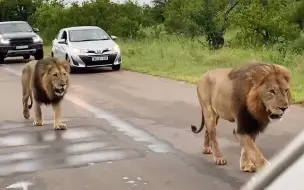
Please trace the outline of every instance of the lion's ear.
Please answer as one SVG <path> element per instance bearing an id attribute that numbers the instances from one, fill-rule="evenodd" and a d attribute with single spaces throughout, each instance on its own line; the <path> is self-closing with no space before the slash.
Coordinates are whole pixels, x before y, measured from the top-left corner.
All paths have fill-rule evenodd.
<path id="1" fill-rule="evenodd" d="M 61 60 L 61 63 L 65 70 L 69 73 L 70 73 L 70 68 L 71 70 L 70 66 L 70 63 L 69 62 L 65 60 Z"/>

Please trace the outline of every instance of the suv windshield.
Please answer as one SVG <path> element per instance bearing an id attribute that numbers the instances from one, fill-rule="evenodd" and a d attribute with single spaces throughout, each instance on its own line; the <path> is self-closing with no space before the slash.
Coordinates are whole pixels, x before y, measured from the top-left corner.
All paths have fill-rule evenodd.
<path id="1" fill-rule="evenodd" d="M 99 29 L 80 29 L 78 30 L 73 30 L 69 31 L 69 40 L 72 42 L 91 41 L 107 40 L 111 39 L 109 37 L 103 30 Z"/>
<path id="2" fill-rule="evenodd" d="M 0 32 L 1 34 L 8 33 L 25 32 L 31 32 L 33 31 L 31 27 L 30 28 L 29 24 L 25 23 L 3 23 L 5 24 L 0 24 Z"/>

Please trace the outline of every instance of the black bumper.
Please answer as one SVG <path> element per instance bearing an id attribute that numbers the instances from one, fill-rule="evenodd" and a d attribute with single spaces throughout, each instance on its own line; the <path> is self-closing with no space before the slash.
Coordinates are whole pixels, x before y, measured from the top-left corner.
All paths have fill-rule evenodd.
<path id="1" fill-rule="evenodd" d="M 0 46 L 0 54 L 5 57 L 11 57 L 27 55 L 35 55 L 36 52 L 40 50 L 43 50 L 43 43 L 39 43 L 35 44 L 25 44 L 29 47 L 25 48 L 19 49 L 18 50 L 17 45 L 14 45 Z"/>

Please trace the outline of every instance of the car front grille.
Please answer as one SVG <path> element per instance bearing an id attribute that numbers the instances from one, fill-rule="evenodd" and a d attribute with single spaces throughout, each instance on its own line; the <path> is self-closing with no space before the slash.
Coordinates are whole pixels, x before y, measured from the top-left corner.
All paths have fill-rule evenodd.
<path id="1" fill-rule="evenodd" d="M 83 56 L 79 56 L 81 60 L 85 63 L 85 65 L 89 66 L 100 65 L 106 65 L 113 64 L 117 55 L 117 53 L 114 54 L 102 55 Z M 100 57 L 103 56 L 108 56 L 108 60 L 98 61 L 92 61 L 92 57 Z"/>
<path id="2" fill-rule="evenodd" d="M 11 45 L 19 45 L 17 46 L 22 45 L 28 45 L 33 43 L 33 39 L 31 38 L 23 38 L 21 39 L 11 39 L 10 42 Z"/>

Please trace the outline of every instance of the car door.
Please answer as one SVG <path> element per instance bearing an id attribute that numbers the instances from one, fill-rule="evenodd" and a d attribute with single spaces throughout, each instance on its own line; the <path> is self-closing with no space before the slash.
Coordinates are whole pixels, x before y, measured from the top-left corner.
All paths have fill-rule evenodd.
<path id="1" fill-rule="evenodd" d="M 59 50 L 58 38 L 59 40 L 62 35 L 63 31 L 64 30 L 60 30 L 57 35 L 56 37 L 52 42 L 52 52 L 54 57 L 58 57 L 58 48 Z"/>
<path id="2" fill-rule="evenodd" d="M 64 43 L 58 43 L 57 41 L 57 46 L 58 46 L 57 50 L 57 54 L 59 58 L 65 59 L 65 57 L 67 53 L 68 46 L 67 41 L 68 37 L 67 39 L 67 32 L 68 31 L 64 30 L 63 29 L 62 34 L 58 40 L 63 40 L 66 42 Z"/>

